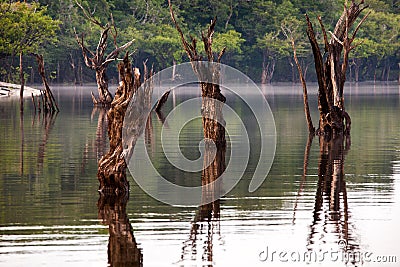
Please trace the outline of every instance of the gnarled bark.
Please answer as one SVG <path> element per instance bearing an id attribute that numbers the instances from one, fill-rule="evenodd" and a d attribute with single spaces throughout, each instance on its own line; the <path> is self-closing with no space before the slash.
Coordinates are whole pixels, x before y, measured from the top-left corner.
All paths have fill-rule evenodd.
<path id="1" fill-rule="evenodd" d="M 143 111 L 145 109 L 150 110 L 150 98 L 152 91 L 152 85 L 151 81 L 145 83 L 143 90 L 138 90 L 141 86 L 141 76 L 138 68 L 133 69 L 126 53 L 123 62 L 119 63 L 118 68 L 121 79 L 120 85 L 117 89 L 114 99 L 111 104 L 111 107 L 107 114 L 108 126 L 108 133 L 110 144 L 109 152 L 100 159 L 98 166 L 98 172 L 97 176 L 100 183 L 99 191 L 105 194 L 112 194 L 121 192 L 126 193 L 129 189 L 129 183 L 126 176 L 127 163 L 133 151 L 137 139 L 143 131 L 144 126 L 145 127 L 148 113 Z M 140 110 L 137 116 L 128 120 L 135 121 L 131 125 L 127 125 L 126 130 L 126 136 L 130 139 L 125 140 L 128 147 L 124 148 L 122 144 L 123 125 L 126 115 L 132 117 L 132 114 L 126 114 L 127 109 L 134 95 L 136 100 L 134 103 L 135 105 L 131 110 Z M 149 80 L 152 74 L 152 69 L 149 74 L 145 66 L 144 73 L 145 81 Z"/>
<path id="2" fill-rule="evenodd" d="M 87 19 L 94 24 L 100 26 L 102 30 L 99 42 L 95 51 L 93 51 L 87 48 L 84 42 L 84 37 L 83 33 L 80 38 L 74 29 L 75 35 L 77 43 L 81 48 L 86 66 L 96 72 L 96 79 L 99 96 L 97 100 L 92 93 L 93 104 L 109 107 L 113 99 L 111 94 L 108 89 L 108 80 L 106 74 L 108 64 L 116 60 L 120 52 L 124 51 L 132 44 L 134 40 L 132 40 L 121 46 L 117 46 L 117 37 L 118 33 L 114 23 L 113 17 L 111 13 L 111 23 L 103 25 L 88 12 L 83 6 L 76 2 L 77 4 L 82 10 Z M 109 33 L 113 34 L 113 38 L 115 49 L 106 56 L 107 42 Z"/>
<path id="3" fill-rule="evenodd" d="M 108 132 L 110 144 L 109 152 L 104 156 L 103 156 L 99 162 L 98 174 L 97 174 L 100 185 L 100 192 L 115 191 L 117 192 L 121 190 L 126 193 L 129 189 L 129 183 L 126 177 L 126 171 L 127 165 L 123 156 L 122 137 L 122 131 L 125 114 L 129 103 L 133 95 L 141 85 L 140 80 L 140 74 L 137 68 L 133 74 L 132 67 L 127 54 L 122 63 L 118 64 L 118 68 L 121 79 L 120 86 L 117 88 L 115 97 L 107 114 L 108 124 Z"/>
<path id="4" fill-rule="evenodd" d="M 355 37 L 360 27 L 367 17 L 369 13 L 363 17 L 356 27 L 351 36 L 349 32 L 355 21 L 366 7 L 363 0 L 357 3 L 353 0 L 349 7 L 346 0 L 343 13 L 336 24 L 334 31 L 330 33 L 331 37 L 328 41 L 327 33 L 320 17 L 318 19 L 322 30 L 324 41 L 324 51 L 327 55 L 324 61 L 324 59 L 314 32 L 313 26 L 308 16 L 306 14 L 307 26 L 307 33 L 312 49 L 314 57 L 314 61 L 318 82 L 318 105 L 320 116 L 318 134 L 323 135 L 328 139 L 333 136 L 342 134 L 350 131 L 350 116 L 346 113 L 344 103 L 344 94 L 343 94 L 350 51 L 354 49 L 358 44 L 353 45 Z M 302 67 L 298 66 L 300 73 Z"/>

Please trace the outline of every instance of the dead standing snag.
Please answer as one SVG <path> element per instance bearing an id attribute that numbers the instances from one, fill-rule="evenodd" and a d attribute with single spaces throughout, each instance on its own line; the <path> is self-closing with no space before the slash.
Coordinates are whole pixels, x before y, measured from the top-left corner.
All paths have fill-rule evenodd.
<path id="1" fill-rule="evenodd" d="M 192 68 L 194 72 L 198 77 L 200 81 L 200 85 L 202 94 L 202 121 L 205 140 L 210 139 L 217 145 L 226 146 L 225 133 L 225 122 L 222 116 L 222 110 L 225 99 L 221 92 L 219 84 L 220 80 L 220 70 L 217 64 L 207 64 L 207 62 L 202 61 L 203 57 L 199 53 L 197 49 L 197 39 L 190 35 L 191 43 L 188 42 L 185 37 L 182 30 L 176 20 L 170 0 L 168 1 L 172 20 L 179 34 L 184 49 L 191 62 Z M 216 18 L 214 18 L 206 31 L 201 33 L 201 37 L 208 62 L 215 62 L 220 63 L 220 61 L 225 52 L 225 48 L 221 50 L 216 58 L 212 49 L 213 34 L 216 22 Z"/>
<path id="2" fill-rule="evenodd" d="M 127 163 L 133 151 L 137 139 L 142 132 L 147 120 L 146 112 L 140 112 L 140 116 L 135 117 L 135 119 L 131 124 L 126 126 L 127 136 L 129 136 L 128 145 L 125 149 L 125 154 L 122 140 L 124 121 L 126 116 L 133 116 L 126 111 L 134 95 L 135 96 L 134 109 L 150 109 L 149 104 L 149 97 L 152 93 L 152 85 L 151 81 L 152 69 L 148 74 L 147 67 L 144 68 L 144 85 L 142 89 L 141 76 L 138 68 L 133 69 L 128 57 L 128 53 L 126 53 L 123 62 L 119 63 L 118 68 L 121 79 L 120 84 L 116 91 L 115 97 L 111 104 L 111 107 L 107 114 L 108 126 L 108 133 L 110 144 L 109 152 L 101 158 L 98 164 L 98 171 L 97 176 L 100 183 L 99 191 L 104 194 L 114 194 L 127 193 L 129 190 L 129 183 L 126 176 Z"/>
<path id="3" fill-rule="evenodd" d="M 307 26 L 307 33 L 313 52 L 315 66 L 318 82 L 318 107 L 320 115 L 318 134 L 328 138 L 345 133 L 349 134 L 351 124 L 350 115 L 345 111 L 344 98 L 344 86 L 346 79 L 346 73 L 348 65 L 348 56 L 351 51 L 360 44 L 352 44 L 360 27 L 369 15 L 369 12 L 363 17 L 356 27 L 351 36 L 349 32 L 356 20 L 364 9 L 368 7 L 364 5 L 364 0 L 357 3 L 353 0 L 349 7 L 346 0 L 343 13 L 337 22 L 333 32 L 328 32 L 331 36 L 330 40 L 320 17 L 318 18 L 324 38 L 324 43 L 325 61 L 314 32 L 313 26 L 308 16 L 306 14 Z M 301 68 L 298 64 L 299 73 L 302 73 Z M 303 88 L 305 88 L 305 82 L 303 82 Z"/>
<path id="4" fill-rule="evenodd" d="M 43 84 L 45 88 L 45 90 L 43 94 L 44 98 L 42 99 L 43 103 L 44 113 L 46 113 L 51 112 L 49 113 L 59 112 L 59 109 L 56 101 L 48 83 L 46 78 L 45 71 L 43 55 L 33 53 L 33 55 L 36 59 L 38 64 L 38 71 L 42 79 Z M 32 93 L 33 104 L 34 102 L 35 108 L 35 112 L 36 110 L 36 106 L 34 98 Z"/>
<path id="5" fill-rule="evenodd" d="M 99 97 L 96 99 L 92 92 L 93 104 L 108 107 L 112 101 L 112 96 L 108 89 L 108 81 L 106 74 L 108 64 L 116 60 L 120 52 L 124 51 L 132 44 L 134 40 L 132 40 L 121 46 L 117 46 L 117 40 L 118 32 L 115 26 L 112 14 L 111 15 L 111 22 L 104 25 L 92 16 L 90 14 L 78 1 L 77 4 L 82 10 L 86 18 L 92 23 L 99 26 L 102 30 L 99 42 L 95 51 L 90 50 L 85 44 L 84 39 L 84 35 L 79 36 L 76 32 L 75 27 L 74 29 L 76 40 L 82 51 L 82 52 L 86 66 L 96 72 L 96 79 Z M 107 55 L 106 54 L 108 37 L 110 32 L 113 37 L 113 41 L 115 49 Z"/>

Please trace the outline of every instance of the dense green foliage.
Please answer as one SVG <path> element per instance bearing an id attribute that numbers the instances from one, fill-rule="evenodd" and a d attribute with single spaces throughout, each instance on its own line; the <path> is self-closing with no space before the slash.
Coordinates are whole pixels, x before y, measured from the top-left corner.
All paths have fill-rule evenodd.
<path id="1" fill-rule="evenodd" d="M 313 70 L 313 59 L 306 35 L 304 14 L 308 13 L 313 20 L 319 40 L 321 36 L 316 17 L 321 16 L 327 30 L 332 30 L 343 9 L 344 0 L 309 1 L 305 0 L 229 0 L 225 1 L 207 0 L 172 0 L 177 17 L 185 33 L 190 34 L 198 38 L 201 32 L 215 15 L 218 19 L 214 43 L 215 51 L 227 45 L 227 52 L 222 62 L 240 69 L 256 81 L 260 81 L 263 68 L 270 76 L 267 80 L 278 81 L 297 81 L 296 72 L 292 60 L 292 51 L 282 31 L 282 27 L 290 29 L 296 39 L 298 55 L 304 70 L 308 70 L 307 80 L 316 80 Z M 104 24 L 110 20 L 112 13 L 118 30 L 118 43 L 122 44 L 134 38 L 134 63 L 139 66 L 146 60 L 157 70 L 188 60 L 181 46 L 179 38 L 170 18 L 167 0 L 100 0 L 96 1 L 80 0 L 83 6 Z M 350 54 L 349 79 L 370 80 L 398 80 L 400 56 L 399 30 L 400 26 L 399 2 L 394 0 L 367 0 L 372 13 L 359 32 L 358 41 L 363 43 Z M 55 45 L 43 47 L 41 42 L 31 48 L 45 49 L 45 57 L 48 70 L 55 82 L 94 81 L 94 73 L 84 67 L 81 52 L 75 40 L 73 28 L 79 33 L 84 33 L 85 41 L 92 47 L 96 47 L 100 34 L 100 28 L 87 20 L 74 0 L 38 0 L 29 1 L 43 21 L 50 16 L 55 21 L 61 21 Z M 9 1 L 2 0 L 0 39 L 0 67 L 3 74 L 5 68 L 12 68 L 16 63 L 15 57 L 3 40 L 12 42 L 23 28 L 7 16 Z M 116 79 L 118 74 L 112 66 L 109 70 L 109 77 Z M 27 58 L 27 63 L 34 67 L 34 62 Z M 8 78 L 0 74 L 0 81 Z M 31 74 L 30 82 L 37 82 Z M 114 48 L 110 40 L 109 50 Z M 35 22 L 26 21 L 25 26 Z"/>
<path id="2" fill-rule="evenodd" d="M 56 42 L 56 32 L 58 28 L 59 21 L 53 19 L 48 15 L 46 15 L 47 8 L 37 3 L 25 3 L 18 2 L 12 3 L 0 2 L 0 54 L 3 57 L 8 55 L 12 58 L 21 53 L 38 53 L 47 43 Z M 2 64 L 6 68 L 0 69 L 0 73 L 10 78 L 13 70 L 13 64 Z"/>

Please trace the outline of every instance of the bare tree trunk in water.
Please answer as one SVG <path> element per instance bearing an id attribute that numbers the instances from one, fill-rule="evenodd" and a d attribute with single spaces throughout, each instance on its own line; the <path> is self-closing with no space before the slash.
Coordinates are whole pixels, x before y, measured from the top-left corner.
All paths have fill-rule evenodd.
<path id="1" fill-rule="evenodd" d="M 57 81 L 58 85 L 60 82 L 61 70 L 60 66 L 60 62 L 58 60 L 57 62 Z"/>
<path id="2" fill-rule="evenodd" d="M 134 94 L 138 101 L 134 102 L 139 106 L 137 108 L 150 110 L 150 100 L 148 99 L 151 95 L 152 89 L 151 82 L 146 83 L 143 90 L 138 90 L 141 85 L 141 76 L 137 67 L 132 71 L 132 67 L 127 54 L 126 54 L 123 62 L 119 63 L 118 68 L 121 79 L 120 85 L 117 89 L 114 99 L 111 104 L 111 109 L 107 112 L 108 128 L 108 133 L 110 144 L 109 152 L 100 159 L 99 163 L 97 176 L 100 183 L 99 191 L 105 194 L 114 194 L 127 193 L 129 189 L 129 183 L 126 177 L 126 172 L 127 164 L 124 158 L 129 159 L 136 141 L 146 124 L 147 119 L 146 112 L 141 112 L 139 117 L 135 118 L 135 124 L 131 126 L 135 129 L 134 133 L 126 133 L 131 139 L 129 143 L 128 153 L 123 154 L 122 137 L 123 124 L 128 106 Z M 152 71 L 149 74 L 146 67 L 144 73 L 144 81 L 151 79 Z"/>
<path id="3" fill-rule="evenodd" d="M 99 192 L 110 193 L 118 193 L 119 191 L 128 192 L 129 188 L 129 183 L 126 177 L 126 170 L 127 166 L 123 155 L 122 138 L 122 131 L 125 114 L 129 103 L 135 92 L 140 86 L 140 74 L 138 69 L 135 69 L 135 73 L 132 73 L 132 67 L 127 55 L 126 55 L 123 62 L 118 64 L 118 69 L 122 80 L 119 87 L 117 89 L 115 97 L 107 114 L 108 124 L 108 132 L 110 144 L 109 152 L 104 156 L 103 156 L 99 162 L 98 174 L 97 174 L 100 185 Z"/>
<path id="4" fill-rule="evenodd" d="M 46 101 L 45 105 L 45 109 L 44 111 L 45 113 L 50 112 L 50 113 L 59 112 L 59 109 L 56 101 L 48 83 L 47 80 L 45 73 L 44 60 L 42 55 L 37 54 L 33 54 L 35 57 L 37 61 L 38 65 L 38 71 L 42 79 L 43 84 L 45 88 L 45 96 L 44 100 Z"/>
<path id="5" fill-rule="evenodd" d="M 388 84 L 390 77 L 391 68 L 390 63 L 388 59 L 387 68 L 387 72 L 386 81 Z"/>
<path id="6" fill-rule="evenodd" d="M 276 61 L 274 58 L 266 59 L 269 57 L 265 54 L 269 52 L 264 52 L 263 58 L 262 71 L 261 80 L 261 84 L 267 84 L 271 83 L 275 69 Z"/>
<path id="7" fill-rule="evenodd" d="M 70 61 L 69 61 L 74 77 L 73 75 L 74 79 L 73 82 L 75 85 L 78 84 L 79 77 L 78 68 L 76 66 L 75 60 L 72 53 L 68 54 L 70 55 Z"/>
<path id="8" fill-rule="evenodd" d="M 398 84 L 400 84 L 400 71 L 398 73 Z M 400 63 L 398 63 L 398 66 L 400 70 L 400 64 Z"/>
<path id="9" fill-rule="evenodd" d="M 98 206 L 98 218 L 101 219 L 103 224 L 108 225 L 109 229 L 108 258 L 109 266 L 126 266 L 139 267 L 143 266 L 143 257 L 141 249 L 139 248 L 134 236 L 132 225 L 130 224 L 126 209 L 129 197 L 130 196 L 126 194 L 118 196 L 108 196 L 100 195 L 97 206 Z"/>
<path id="10" fill-rule="evenodd" d="M 79 83 L 82 87 L 83 83 L 83 68 L 82 64 L 80 60 L 78 60 L 78 73 Z"/>
<path id="11" fill-rule="evenodd" d="M 21 87 L 20 90 L 20 95 L 21 103 L 23 103 L 22 101 L 23 97 L 23 93 L 24 89 L 25 81 L 23 69 L 23 53 L 21 50 L 19 57 L 20 79 L 20 83 Z"/>
<path id="12" fill-rule="evenodd" d="M 211 65 L 204 65 L 207 63 L 201 62 L 202 58 L 199 54 L 196 47 L 197 40 L 194 37 L 191 44 L 186 40 L 180 27 L 175 18 L 171 2 L 172 1 L 168 0 L 171 17 L 180 36 L 182 44 L 192 64 L 193 70 L 198 77 L 200 81 L 211 81 L 209 82 L 200 82 L 202 97 L 202 118 L 204 134 L 204 137 L 213 141 L 218 145 L 226 145 L 225 134 L 225 122 L 222 117 L 222 107 L 226 100 L 224 96 L 221 93 L 219 84 L 220 82 L 220 70 L 217 64 Z M 214 62 L 215 58 L 212 49 L 212 39 L 216 22 L 216 18 L 214 18 L 208 28 L 206 32 L 202 32 L 201 36 L 204 46 L 205 52 L 207 56 L 208 62 Z M 225 52 L 225 48 L 223 48 L 216 59 L 218 64 Z"/>
<path id="13" fill-rule="evenodd" d="M 108 90 L 108 81 L 106 77 L 106 72 L 108 64 L 116 60 L 120 52 L 125 50 L 134 42 L 132 40 L 122 46 L 117 46 L 117 37 L 118 33 L 114 23 L 113 17 L 111 15 L 111 22 L 104 25 L 98 20 L 92 16 L 93 15 L 77 2 L 77 4 L 82 10 L 86 18 L 92 23 L 101 27 L 102 31 L 98 45 L 95 51 L 92 51 L 86 47 L 84 40 L 83 34 L 79 37 L 74 28 L 76 40 L 82 51 L 82 52 L 86 66 L 96 71 L 96 80 L 98 88 L 99 99 L 96 99 L 92 92 L 93 104 L 109 107 L 112 101 L 111 93 Z M 109 33 L 113 34 L 113 38 L 115 49 L 106 56 L 107 42 Z"/>
<path id="14" fill-rule="evenodd" d="M 292 80 L 292 84 L 295 84 L 296 82 L 296 74 L 294 64 L 292 61 L 292 58 L 291 60 L 290 56 L 288 60 L 291 67 Z"/>
<path id="15" fill-rule="evenodd" d="M 208 64 L 203 61 L 196 48 L 196 39 L 192 38 L 191 44 L 186 40 L 182 31 L 176 20 L 170 0 L 169 5 L 171 17 L 180 36 L 182 44 L 192 64 L 192 69 L 199 79 L 202 97 L 202 108 L 201 106 L 203 133 L 205 140 L 205 145 L 204 162 L 201 179 L 202 183 L 202 202 L 206 204 L 200 206 L 192 224 L 189 241 L 184 244 L 182 258 L 186 255 L 187 244 L 192 245 L 192 253 L 197 254 L 196 245 L 198 231 L 203 221 L 207 226 L 207 240 L 205 241 L 203 254 L 201 258 L 210 262 L 213 262 L 213 240 L 214 230 L 213 221 L 219 225 L 220 203 L 218 199 L 214 201 L 216 195 L 220 195 L 220 182 L 213 183 L 219 178 L 226 168 L 225 161 L 226 142 L 225 133 L 225 121 L 223 117 L 222 109 L 226 99 L 221 92 L 220 87 L 220 69 L 218 64 Z M 214 17 L 206 32 L 202 32 L 201 36 L 208 62 L 214 62 L 214 54 L 212 50 L 212 38 L 216 21 Z M 225 51 L 225 47 L 216 58 L 216 62 L 219 63 Z"/>
<path id="16" fill-rule="evenodd" d="M 34 76 L 35 71 L 34 73 L 34 68 L 31 68 L 31 75 L 30 80 L 31 78 L 31 84 L 34 84 L 35 80 L 35 74 Z"/>
<path id="17" fill-rule="evenodd" d="M 172 71 L 172 75 L 171 80 L 174 81 L 176 77 L 176 62 L 174 58 L 173 62 Z"/>
<path id="18" fill-rule="evenodd" d="M 369 14 L 363 17 L 350 37 L 349 32 L 350 29 L 360 14 L 368 6 L 362 6 L 365 2 L 361 0 L 359 4 L 354 1 L 348 6 L 346 1 L 343 13 L 337 22 L 334 30 L 331 34 L 331 38 L 328 40 L 327 33 L 320 17 L 318 18 L 323 33 L 325 48 L 327 55 L 325 62 L 320 49 L 314 31 L 312 24 L 308 16 L 306 14 L 307 26 L 307 34 L 312 47 L 319 88 L 318 91 L 318 106 L 320 114 L 318 134 L 325 136 L 328 140 L 333 136 L 342 134 L 349 131 L 350 121 L 346 121 L 345 125 L 344 120 L 350 117 L 345 110 L 343 92 L 346 79 L 346 73 L 348 65 L 348 56 L 350 51 L 354 49 L 357 45 L 352 44 L 361 25 L 365 21 Z"/>

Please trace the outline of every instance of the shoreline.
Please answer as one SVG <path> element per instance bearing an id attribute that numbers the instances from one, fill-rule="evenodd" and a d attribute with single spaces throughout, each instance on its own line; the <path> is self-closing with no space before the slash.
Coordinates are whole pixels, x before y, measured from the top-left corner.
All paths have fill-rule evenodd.
<path id="1" fill-rule="evenodd" d="M 20 91 L 20 85 L 2 82 L 0 82 L 0 99 L 5 99 L 9 98 L 9 99 L 17 97 L 19 97 Z M 41 92 L 41 90 L 27 86 L 24 86 L 23 98 L 27 98 L 32 96 L 32 94 L 35 96 L 40 96 Z"/>

